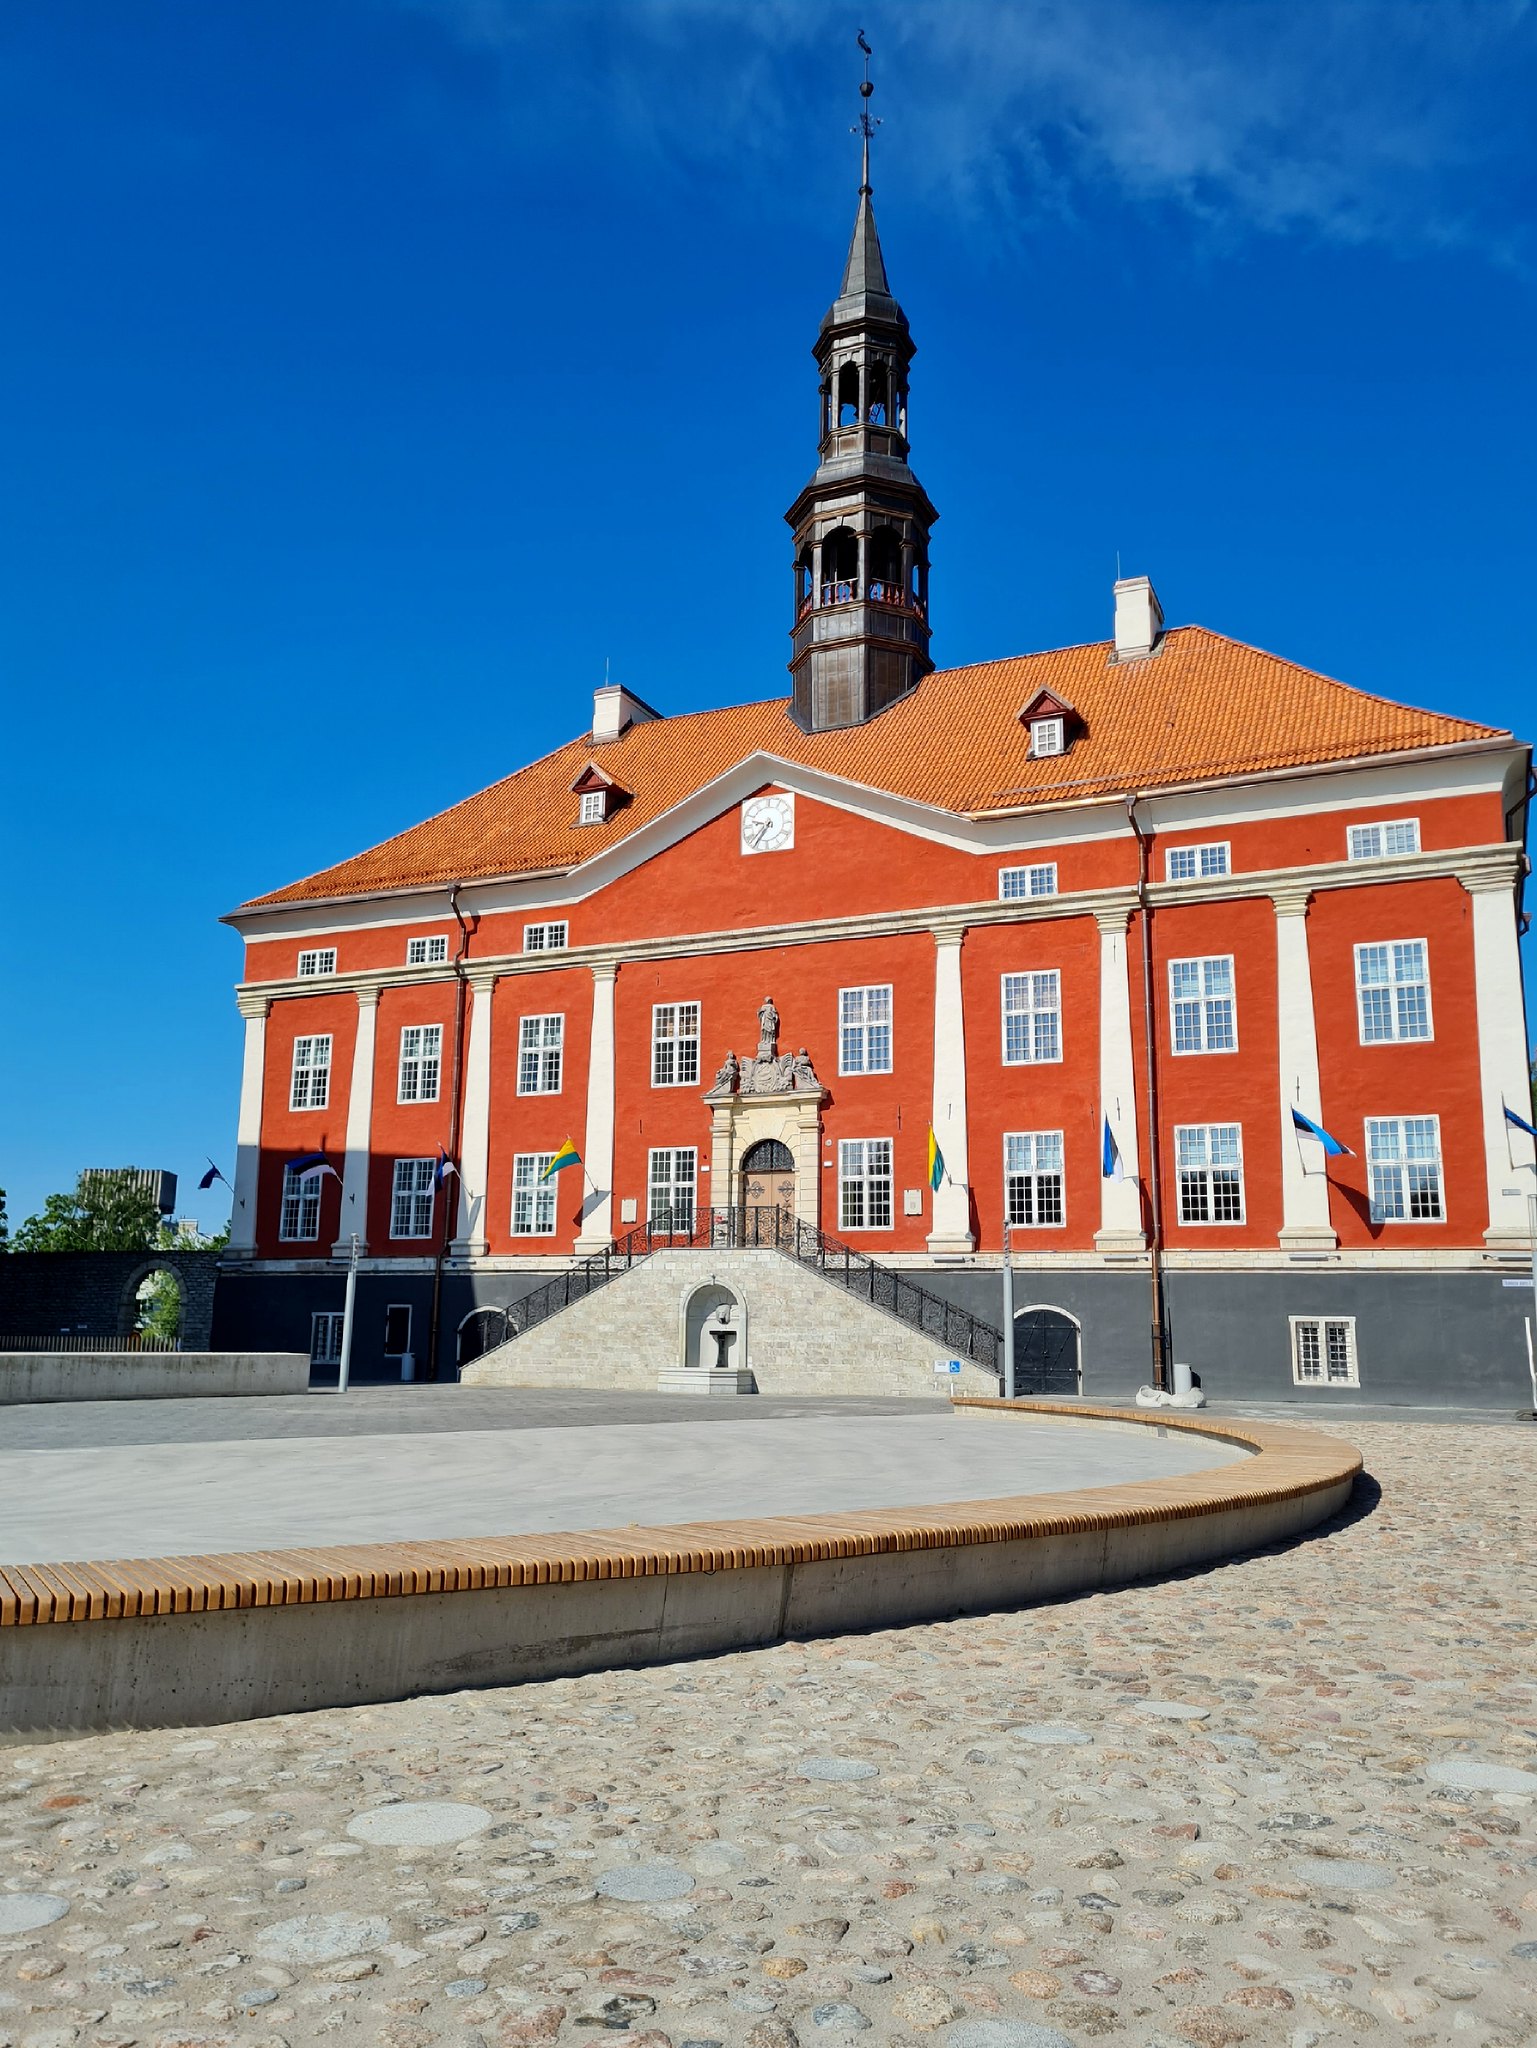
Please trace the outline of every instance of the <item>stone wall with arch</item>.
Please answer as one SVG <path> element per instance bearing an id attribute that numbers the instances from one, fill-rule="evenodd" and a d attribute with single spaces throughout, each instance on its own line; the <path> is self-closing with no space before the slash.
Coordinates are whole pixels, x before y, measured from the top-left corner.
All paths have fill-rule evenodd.
<path id="1" fill-rule="evenodd" d="M 109 1340 L 125 1338 L 136 1326 L 138 1289 L 147 1277 L 158 1270 L 171 1273 L 181 1294 L 181 1343 L 189 1352 L 212 1349 L 213 1314 L 219 1255 L 216 1251 L 145 1250 L 122 1252 L 12 1253 L 0 1259 L 0 1337 L 68 1334 Z"/>

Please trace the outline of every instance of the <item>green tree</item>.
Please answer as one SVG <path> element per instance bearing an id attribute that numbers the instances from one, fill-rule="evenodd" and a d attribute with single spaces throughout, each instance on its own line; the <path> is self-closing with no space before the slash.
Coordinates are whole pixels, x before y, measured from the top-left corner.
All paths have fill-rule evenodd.
<path id="1" fill-rule="evenodd" d="M 152 1197 L 144 1190 L 104 1176 L 90 1179 L 84 1188 L 70 1194 L 48 1195 L 41 1212 L 26 1219 L 17 1229 L 12 1249 L 19 1252 L 61 1252 L 151 1249 L 156 1243 L 160 1220 Z"/>
<path id="2" fill-rule="evenodd" d="M 5 1189 L 0 1189 L 0 1254 L 4 1254 L 9 1248 L 9 1234 L 6 1204 L 6 1193 Z"/>

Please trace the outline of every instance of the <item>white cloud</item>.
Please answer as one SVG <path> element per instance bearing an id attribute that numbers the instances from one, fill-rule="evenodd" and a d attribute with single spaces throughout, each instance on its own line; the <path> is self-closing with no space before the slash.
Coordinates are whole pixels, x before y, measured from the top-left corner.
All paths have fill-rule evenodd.
<path id="1" fill-rule="evenodd" d="M 882 183 L 928 190 L 950 213 L 996 228 L 1074 207 L 1107 185 L 1132 202 L 1175 207 L 1214 229 L 1249 229 L 1400 246 L 1461 242 L 1508 260 L 1523 230 L 1512 167 L 1531 154 L 1527 127 L 1537 55 L 1529 0 L 901 0 L 861 0 L 859 17 L 877 48 L 878 101 L 894 123 Z M 593 122 L 660 160 L 698 166 L 735 160 L 783 184 L 794 168 L 831 162 L 855 110 L 854 13 L 802 0 L 403 0 L 502 69 L 520 117 L 545 144 L 557 132 L 577 142 Z"/>

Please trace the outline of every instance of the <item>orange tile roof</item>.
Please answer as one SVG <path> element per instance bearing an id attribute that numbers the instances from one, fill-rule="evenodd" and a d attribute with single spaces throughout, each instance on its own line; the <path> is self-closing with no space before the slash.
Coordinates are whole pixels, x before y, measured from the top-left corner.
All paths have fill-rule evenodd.
<path id="1" fill-rule="evenodd" d="M 1195 625 L 1169 631 L 1152 657 L 1118 665 L 1106 641 L 932 673 L 907 697 L 861 727 L 809 735 L 793 722 L 786 698 L 656 719 L 596 746 L 587 734 L 375 848 L 242 906 L 251 908 L 572 867 L 618 843 L 756 751 L 957 813 L 1039 807 L 1132 789 L 1144 790 L 1503 737 L 1503 730 L 1396 704 Z M 1017 713 L 1043 687 L 1074 704 L 1085 728 L 1065 756 L 1034 760 Z M 592 757 L 634 796 L 601 825 L 576 826 L 571 780 Z"/>

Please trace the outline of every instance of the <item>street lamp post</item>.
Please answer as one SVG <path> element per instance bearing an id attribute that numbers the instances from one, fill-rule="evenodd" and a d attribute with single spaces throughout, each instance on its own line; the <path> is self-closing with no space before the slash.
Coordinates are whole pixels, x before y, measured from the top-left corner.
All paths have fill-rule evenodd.
<path id="1" fill-rule="evenodd" d="M 1003 1382 L 1001 1390 L 1004 1398 L 1012 1398 L 1015 1390 L 1015 1354 L 1014 1291 L 1011 1246 L 1012 1225 L 1010 1218 L 1007 1142 L 1005 1138 L 1004 1148 L 1002 1229 L 1003 1257 Z"/>
<path id="2" fill-rule="evenodd" d="M 350 1252 L 345 1294 L 338 1392 L 345 1393 L 349 1386 L 357 1274 L 359 1259 L 359 1238 L 357 1233 L 351 1233 Z"/>

